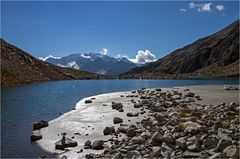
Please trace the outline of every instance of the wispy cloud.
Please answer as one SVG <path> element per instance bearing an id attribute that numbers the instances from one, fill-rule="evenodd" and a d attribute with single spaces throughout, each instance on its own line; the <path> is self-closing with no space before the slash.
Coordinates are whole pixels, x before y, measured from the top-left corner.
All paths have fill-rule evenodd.
<path id="1" fill-rule="evenodd" d="M 181 8 L 180 11 L 182 12 L 186 12 L 188 10 L 184 8 Z"/>
<path id="2" fill-rule="evenodd" d="M 197 11 L 202 12 L 210 12 L 211 11 L 211 7 L 212 3 L 197 3 L 199 4 L 192 2 L 190 3 L 189 4 L 189 8 L 193 9 L 197 9 Z"/>
<path id="3" fill-rule="evenodd" d="M 224 9 L 224 5 L 217 5 L 216 8 L 218 11 L 223 11 Z"/>
<path id="4" fill-rule="evenodd" d="M 129 58 L 125 56 L 127 58 L 131 61 L 138 64 L 143 64 L 147 62 L 153 62 L 157 60 L 156 56 L 148 50 L 139 50 L 137 53 L 136 57 L 133 59 Z"/>

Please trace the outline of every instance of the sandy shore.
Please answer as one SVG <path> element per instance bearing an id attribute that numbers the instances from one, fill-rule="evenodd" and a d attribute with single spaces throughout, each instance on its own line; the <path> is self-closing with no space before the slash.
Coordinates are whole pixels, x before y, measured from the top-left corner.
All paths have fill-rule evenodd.
<path id="1" fill-rule="evenodd" d="M 127 98 L 125 97 L 133 94 L 130 92 L 118 92 L 114 93 L 104 94 L 85 98 L 76 104 L 76 109 L 64 114 L 58 118 L 49 122 L 49 126 L 41 129 L 41 131 L 43 138 L 36 142 L 45 150 L 53 153 L 57 153 L 60 158 L 64 155 L 70 158 L 84 158 L 86 154 L 91 153 L 100 153 L 104 151 L 102 150 L 83 149 L 84 145 L 85 141 L 90 140 L 92 141 L 97 140 L 102 140 L 106 141 L 112 136 L 104 136 L 103 131 L 106 126 L 112 126 L 119 127 L 121 124 L 113 124 L 113 118 L 118 117 L 122 118 L 124 124 L 134 124 L 140 121 L 148 116 L 148 112 L 141 114 L 137 117 L 127 117 L 126 113 L 130 112 L 135 113 L 139 112 L 138 107 L 137 109 L 133 107 L 134 103 L 131 102 L 131 100 L 138 101 L 140 100 L 139 95 L 137 98 L 136 96 Z M 185 93 L 188 93 L 183 90 L 189 89 L 197 95 L 200 96 L 202 100 L 196 100 L 195 104 L 203 104 L 216 106 L 223 102 L 227 103 L 234 102 L 239 103 L 239 91 L 233 90 L 223 90 L 223 85 L 204 85 L 202 86 L 176 87 L 174 88 L 162 88 L 162 92 L 171 92 L 175 90 Z M 78 146 L 72 148 L 68 148 L 68 151 L 55 150 L 55 143 L 61 139 L 61 133 L 66 132 L 66 137 L 71 138 L 78 142 Z M 123 105 L 124 112 L 120 112 L 116 110 L 113 110 L 111 104 L 113 102 L 121 102 Z M 85 104 L 85 100 L 92 99 L 92 103 Z M 80 153 L 76 153 L 82 149 L 84 150 Z M 104 143 L 110 145 L 110 142 Z"/>

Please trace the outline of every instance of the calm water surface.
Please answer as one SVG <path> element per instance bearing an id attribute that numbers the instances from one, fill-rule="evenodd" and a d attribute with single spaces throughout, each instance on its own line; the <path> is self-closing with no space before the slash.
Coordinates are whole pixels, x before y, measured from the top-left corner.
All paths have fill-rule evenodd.
<path id="1" fill-rule="evenodd" d="M 149 88 L 158 87 L 189 86 L 188 85 L 218 84 L 238 84 L 238 80 L 80 80 L 74 81 L 61 81 L 47 82 L 36 84 L 17 86 L 2 88 L 1 93 L 1 157 L 6 158 L 31 158 L 36 158 L 46 154 L 46 153 L 35 144 L 30 144 L 30 137 L 32 130 L 32 126 L 33 122 L 43 119 L 48 121 L 58 117 L 60 112 L 66 112 L 72 110 L 78 101 L 85 97 L 105 93 L 119 91 L 125 91 L 145 87 Z"/>

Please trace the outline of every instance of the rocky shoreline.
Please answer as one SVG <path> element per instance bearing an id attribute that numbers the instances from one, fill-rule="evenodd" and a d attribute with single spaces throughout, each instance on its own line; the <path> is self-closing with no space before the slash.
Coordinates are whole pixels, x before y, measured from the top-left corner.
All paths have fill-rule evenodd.
<path id="1" fill-rule="evenodd" d="M 213 105 L 201 104 L 204 98 L 188 88 L 176 89 L 149 89 L 144 88 L 130 92 L 110 94 L 108 101 L 106 96 L 89 98 L 82 100 L 80 104 L 83 106 L 81 112 L 88 113 L 87 109 L 94 109 L 90 106 L 98 107 L 100 112 L 94 118 L 99 118 L 96 123 L 86 122 L 86 127 L 82 127 L 78 129 L 72 128 L 77 125 L 69 126 L 74 123 L 81 117 L 76 117 L 79 113 L 79 107 L 56 120 L 49 123 L 49 127 L 41 129 L 44 138 L 37 142 L 50 151 L 59 154 L 59 157 L 68 158 L 149 158 L 239 158 L 239 137 L 240 133 L 239 118 L 239 113 L 240 107 L 238 101 Z M 63 150 L 54 150 L 54 142 L 60 142 L 62 130 L 70 138 L 74 141 L 78 142 L 74 148 L 67 147 Z M 230 90 L 233 91 L 238 94 L 238 90 Z M 67 126 L 62 124 L 67 121 Z M 91 110 L 94 112 L 98 112 L 98 110 Z M 101 126 L 101 119 L 103 123 Z"/>

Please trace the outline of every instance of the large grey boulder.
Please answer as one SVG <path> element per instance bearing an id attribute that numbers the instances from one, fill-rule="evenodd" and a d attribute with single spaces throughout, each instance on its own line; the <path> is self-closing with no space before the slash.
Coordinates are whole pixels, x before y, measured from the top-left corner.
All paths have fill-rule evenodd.
<path id="1" fill-rule="evenodd" d="M 233 145 L 226 147 L 223 151 L 222 155 L 224 156 L 222 157 L 229 158 L 239 158 L 239 149 L 234 145 Z"/>
<path id="2" fill-rule="evenodd" d="M 127 136 L 130 137 L 134 137 L 136 133 L 136 130 L 133 128 L 129 128 L 127 131 Z"/>
<path id="3" fill-rule="evenodd" d="M 62 141 L 62 139 L 56 142 L 55 145 L 55 149 L 63 150 L 68 147 L 74 147 L 78 145 L 79 144 L 75 141 L 71 139 L 67 138 L 65 138 L 65 143 Z M 64 145 L 62 144 L 64 143 Z"/>
<path id="4" fill-rule="evenodd" d="M 114 124 L 122 123 L 123 121 L 124 120 L 118 117 L 114 117 L 113 120 Z"/>
<path id="5" fill-rule="evenodd" d="M 93 142 L 92 145 L 92 149 L 95 150 L 100 150 L 104 148 L 103 144 L 104 146 L 104 144 L 103 140 L 97 140 Z"/>
<path id="6" fill-rule="evenodd" d="M 122 103 L 120 103 L 112 102 L 112 109 L 120 110 L 124 108 L 123 107 Z"/>
<path id="7" fill-rule="evenodd" d="M 160 146 L 162 142 L 162 135 L 158 132 L 157 131 L 155 132 L 154 133 L 150 139 L 149 142 L 151 144 L 154 146 Z"/>
<path id="8" fill-rule="evenodd" d="M 219 140 L 219 142 L 217 146 L 217 150 L 220 151 L 224 150 L 225 148 L 233 144 L 232 143 L 232 142 L 226 139 L 223 139 Z"/>
<path id="9" fill-rule="evenodd" d="M 93 146 L 91 146 L 91 142 L 92 141 L 88 140 L 84 143 L 84 149 L 89 149 Z"/>
<path id="10" fill-rule="evenodd" d="M 49 125 L 47 121 L 42 120 L 35 122 L 33 125 L 33 130 L 38 130 L 42 128 L 47 127 Z"/>
<path id="11" fill-rule="evenodd" d="M 115 132 L 115 128 L 113 127 L 105 127 L 104 131 L 103 129 L 103 134 L 105 135 L 109 135 Z"/>
<path id="12" fill-rule="evenodd" d="M 42 139 L 42 135 L 40 131 L 38 130 L 36 130 L 32 132 L 31 138 L 31 142 L 32 142 Z"/>

